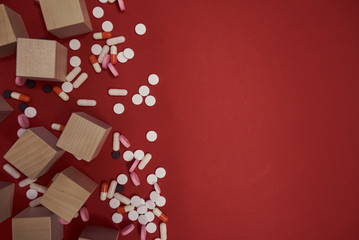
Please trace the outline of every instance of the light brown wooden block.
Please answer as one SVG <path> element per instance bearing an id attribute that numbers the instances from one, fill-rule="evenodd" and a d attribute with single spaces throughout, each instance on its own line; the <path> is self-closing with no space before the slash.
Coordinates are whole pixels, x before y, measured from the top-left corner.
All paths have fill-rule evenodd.
<path id="1" fill-rule="evenodd" d="M 59 223 L 58 218 L 56 215 L 47 209 L 41 206 L 37 207 L 29 207 L 24 210 L 17 215 L 12 219 L 12 239 L 15 240 L 61 240 L 63 236 L 63 226 Z"/>
<path id="2" fill-rule="evenodd" d="M 81 34 L 90 32 L 92 31 L 92 27 L 89 15 L 87 9 L 85 0 L 40 0 L 41 11 L 43 15 L 47 30 L 59 38 L 64 38 Z"/>
<path id="3" fill-rule="evenodd" d="M 16 67 L 16 76 L 22 77 L 35 80 L 52 81 L 64 82 L 67 72 L 67 58 L 68 52 L 67 48 L 56 41 L 51 40 L 35 39 L 18 38 L 17 48 Z"/>
<path id="4" fill-rule="evenodd" d="M 78 240 L 105 240 L 103 239 L 110 240 L 117 240 L 119 234 L 119 230 L 117 229 L 103 227 L 91 225 L 87 225 L 81 234 Z"/>
<path id="5" fill-rule="evenodd" d="M 0 95 L 0 123 L 11 113 L 12 113 L 14 109 L 7 103 L 5 99 L 3 99 Z"/>
<path id="6" fill-rule="evenodd" d="M 21 15 L 20 15 L 14 11 L 3 4 L 0 4 L 0 58 L 5 57 L 11 55 L 15 53 L 16 49 L 17 38 L 21 37 L 22 38 L 27 38 L 28 34 L 25 26 L 22 19 Z"/>
<path id="7" fill-rule="evenodd" d="M 13 204 L 13 200 L 14 194 L 15 184 L 10 182 L 6 182 L 0 181 L 0 223 L 7 219 L 8 218 L 12 215 Z"/>
<path id="8" fill-rule="evenodd" d="M 112 128 L 111 126 L 83 112 L 74 112 L 67 123 L 65 128 L 61 135 L 57 144 L 58 147 L 63 149 L 66 151 L 71 153 L 77 157 L 82 159 L 88 162 L 92 161 L 99 153 L 102 147 Z"/>
<path id="9" fill-rule="evenodd" d="M 43 196 L 40 201 L 41 204 L 68 222 L 70 222 L 75 214 L 77 213 L 87 200 L 98 184 L 92 180 L 74 167 L 70 166 L 59 174 Z"/>
<path id="10" fill-rule="evenodd" d="M 53 134 L 43 127 L 36 127 L 26 130 L 23 134 L 8 151 L 4 156 L 4 158 L 20 171 L 30 178 L 33 179 L 37 178 L 45 174 L 55 163 L 64 153 L 64 151 L 56 147 L 57 138 Z"/>

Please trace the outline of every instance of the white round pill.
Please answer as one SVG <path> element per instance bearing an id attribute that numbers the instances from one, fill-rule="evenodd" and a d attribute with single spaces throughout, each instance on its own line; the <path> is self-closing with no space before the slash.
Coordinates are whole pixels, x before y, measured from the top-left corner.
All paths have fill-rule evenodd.
<path id="1" fill-rule="evenodd" d="M 117 56 L 117 60 L 121 63 L 124 63 L 128 61 L 127 58 L 124 57 L 124 53 L 123 52 L 119 52 Z"/>
<path id="2" fill-rule="evenodd" d="M 132 151 L 128 150 L 124 152 L 123 155 L 123 159 L 128 162 L 133 160 L 134 155 Z"/>
<path id="3" fill-rule="evenodd" d="M 20 138 L 22 135 L 27 129 L 23 128 L 19 128 L 21 129 L 18 129 L 17 134 L 18 137 Z"/>
<path id="4" fill-rule="evenodd" d="M 156 100 L 154 96 L 150 95 L 148 95 L 145 99 L 145 104 L 148 106 L 154 106 L 156 102 Z"/>
<path id="5" fill-rule="evenodd" d="M 142 205 L 138 207 L 137 208 L 137 212 L 140 214 L 145 214 L 148 210 L 146 206 L 147 205 Z"/>
<path id="6" fill-rule="evenodd" d="M 113 111 L 117 114 L 121 114 L 123 113 L 125 109 L 124 105 L 120 103 L 116 103 L 113 108 Z"/>
<path id="7" fill-rule="evenodd" d="M 148 222 L 152 222 L 155 218 L 155 217 L 152 211 L 149 211 L 145 213 L 146 219 L 147 217 Z"/>
<path id="8" fill-rule="evenodd" d="M 133 94 L 132 100 L 133 104 L 138 105 L 140 105 L 143 101 L 143 97 L 139 94 L 135 94 L 134 96 Z"/>
<path id="9" fill-rule="evenodd" d="M 152 233 L 156 232 L 157 228 L 156 224 L 152 222 L 151 222 L 146 225 L 146 229 L 148 233 Z"/>
<path id="10" fill-rule="evenodd" d="M 160 167 L 155 170 L 155 174 L 159 179 L 160 177 L 160 179 L 165 177 L 166 173 L 166 170 L 162 167 Z"/>
<path id="11" fill-rule="evenodd" d="M 111 32 L 113 29 L 113 24 L 109 21 L 105 21 L 102 23 L 102 27 L 103 31 L 107 32 Z"/>
<path id="12" fill-rule="evenodd" d="M 118 223 L 122 222 L 123 218 L 123 216 L 122 215 L 118 213 L 114 213 L 112 216 L 112 220 L 114 223 Z"/>
<path id="13" fill-rule="evenodd" d="M 132 59 L 134 56 L 134 52 L 131 48 L 127 48 L 123 50 L 124 54 L 124 57 L 128 59 Z"/>
<path id="14" fill-rule="evenodd" d="M 151 130 L 147 132 L 146 137 L 148 141 L 153 142 L 157 139 L 157 133 L 155 131 Z"/>
<path id="15" fill-rule="evenodd" d="M 136 25 L 135 28 L 135 32 L 139 35 L 144 35 L 146 31 L 146 26 L 144 24 L 140 23 Z"/>
<path id="16" fill-rule="evenodd" d="M 104 16 L 104 11 L 100 6 L 99 8 L 98 6 L 94 8 L 92 12 L 94 17 L 96 18 L 100 18 Z"/>
<path id="17" fill-rule="evenodd" d="M 150 199 L 155 202 L 156 202 L 156 201 L 159 197 L 160 196 L 156 191 L 152 191 L 150 194 Z"/>
<path id="18" fill-rule="evenodd" d="M 74 56 L 70 58 L 69 62 L 72 67 L 76 67 L 80 66 L 81 62 L 81 60 L 78 56 Z"/>
<path id="19" fill-rule="evenodd" d="M 137 160 L 142 160 L 144 156 L 144 152 L 141 150 L 136 150 L 134 153 L 134 158 Z"/>
<path id="20" fill-rule="evenodd" d="M 147 177 L 147 183 L 151 185 L 155 184 L 157 181 L 157 176 L 154 174 L 149 174 Z"/>
<path id="21" fill-rule="evenodd" d="M 33 200 L 33 199 L 37 198 L 38 194 L 38 192 L 33 189 L 29 189 L 28 191 L 27 189 L 26 196 L 29 200 Z"/>
<path id="22" fill-rule="evenodd" d="M 159 81 L 159 79 L 158 75 L 154 74 L 150 74 L 148 77 L 148 82 L 152 85 L 157 85 Z"/>
<path id="23" fill-rule="evenodd" d="M 124 174 L 119 174 L 117 178 L 117 182 L 122 185 L 125 185 L 128 181 L 128 177 Z"/>
<path id="24" fill-rule="evenodd" d="M 67 93 L 71 92 L 73 89 L 73 84 L 69 82 L 64 82 L 61 87 L 64 92 Z"/>
<path id="25" fill-rule="evenodd" d="M 153 210 L 156 206 L 155 202 L 152 200 L 147 200 L 146 203 L 147 208 Z M 150 219 L 149 221 L 151 221 Z"/>
<path id="26" fill-rule="evenodd" d="M 134 205 L 132 206 L 137 207 L 141 205 L 141 198 L 140 197 L 135 195 L 135 197 L 134 195 L 131 199 L 131 205 Z"/>
<path id="27" fill-rule="evenodd" d="M 107 3 L 109 1 L 107 0 L 99 0 L 99 2 L 103 3 Z"/>
<path id="28" fill-rule="evenodd" d="M 166 204 L 166 198 L 162 196 L 160 196 L 155 202 L 157 206 L 162 207 Z"/>
<path id="29" fill-rule="evenodd" d="M 76 39 L 72 39 L 69 43 L 69 47 L 73 50 L 77 50 L 79 49 L 81 45 L 80 41 Z"/>
<path id="30" fill-rule="evenodd" d="M 37 114 L 37 110 L 33 107 L 27 107 L 24 112 L 24 113 L 26 116 L 26 117 L 30 118 L 34 118 Z"/>
<path id="31" fill-rule="evenodd" d="M 140 215 L 138 218 L 138 222 L 142 225 L 146 225 L 148 221 L 145 215 Z"/>
<path id="32" fill-rule="evenodd" d="M 133 211 L 135 210 L 131 211 L 128 213 L 128 218 L 132 221 L 136 221 L 138 219 L 138 215 L 137 211 Z"/>
<path id="33" fill-rule="evenodd" d="M 119 207 L 120 205 L 120 201 L 118 199 L 114 198 L 112 198 L 109 202 L 109 206 L 113 209 L 115 209 Z"/>
<path id="34" fill-rule="evenodd" d="M 93 46 L 92 44 L 91 50 L 92 54 L 97 55 L 99 55 L 100 54 L 102 50 L 102 46 L 98 44 L 94 44 Z"/>
<path id="35" fill-rule="evenodd" d="M 141 205 L 145 205 L 146 203 L 144 199 L 142 197 L 141 199 Z"/>
<path id="36" fill-rule="evenodd" d="M 144 97 L 148 95 L 150 92 L 150 90 L 147 86 L 143 85 L 139 88 L 139 94 Z"/>

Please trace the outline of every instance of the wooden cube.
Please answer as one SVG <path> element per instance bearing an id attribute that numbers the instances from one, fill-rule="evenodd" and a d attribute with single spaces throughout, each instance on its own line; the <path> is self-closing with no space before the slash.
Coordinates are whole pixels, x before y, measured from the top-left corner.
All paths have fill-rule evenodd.
<path id="1" fill-rule="evenodd" d="M 81 234 L 78 240 L 105 240 L 103 239 L 110 240 L 117 240 L 119 234 L 119 230 L 117 229 L 103 227 L 91 225 L 87 225 Z"/>
<path id="2" fill-rule="evenodd" d="M 58 147 L 63 149 L 66 151 L 71 153 L 77 157 L 82 159 L 88 162 L 92 161 L 99 153 L 102 147 L 112 128 L 111 126 L 83 112 L 76 112 L 71 115 L 69 120 L 66 125 L 61 135 L 57 144 Z"/>
<path id="3" fill-rule="evenodd" d="M 3 4 L 0 4 L 0 58 L 5 57 L 11 55 L 15 53 L 16 49 L 17 38 L 21 37 L 22 38 L 27 38 L 28 34 L 25 26 L 21 16 L 17 13 Z"/>
<path id="4" fill-rule="evenodd" d="M 89 15 L 87 9 L 85 0 L 40 0 L 41 11 L 43 15 L 47 30 L 59 38 L 64 38 L 90 32 L 92 31 L 92 27 Z"/>
<path id="5" fill-rule="evenodd" d="M 87 200 L 98 184 L 75 168 L 70 166 L 59 174 L 43 196 L 40 201 L 41 204 L 68 222 L 70 222 L 75 214 L 77 213 Z"/>
<path id="6" fill-rule="evenodd" d="M 46 173 L 64 153 L 64 151 L 56 147 L 57 138 L 53 134 L 43 127 L 34 127 L 26 130 L 23 134 L 8 151 L 3 157 L 14 166 L 28 177 L 32 179 L 38 178 Z"/>
<path id="7" fill-rule="evenodd" d="M 56 215 L 44 207 L 40 206 L 38 207 L 29 207 L 25 209 L 17 215 L 12 219 L 12 239 L 15 240 L 61 240 L 63 236 L 63 226 L 59 223 L 58 218 Z"/>
<path id="8" fill-rule="evenodd" d="M 14 109 L 7 103 L 5 99 L 0 96 L 0 123 L 11 113 L 12 113 Z"/>
<path id="9" fill-rule="evenodd" d="M 8 218 L 12 215 L 13 202 L 14 194 L 15 184 L 10 182 L 6 182 L 0 181 L 0 223 L 7 219 Z"/>
<path id="10" fill-rule="evenodd" d="M 17 45 L 16 70 L 16 76 L 22 77 L 35 80 L 51 81 L 64 82 L 67 72 L 67 60 L 68 52 L 67 48 L 56 41 L 52 40 L 34 39 L 19 38 Z"/>

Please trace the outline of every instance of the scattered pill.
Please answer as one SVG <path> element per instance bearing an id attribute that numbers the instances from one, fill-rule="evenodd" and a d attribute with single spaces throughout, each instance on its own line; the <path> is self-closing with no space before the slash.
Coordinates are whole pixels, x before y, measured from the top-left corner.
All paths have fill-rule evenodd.
<path id="1" fill-rule="evenodd" d="M 130 177 L 132 181 L 135 186 L 139 186 L 140 184 L 140 180 L 138 176 L 135 172 L 131 172 L 133 173 L 130 173 Z"/>
<path id="2" fill-rule="evenodd" d="M 24 187 L 29 185 L 37 181 L 37 177 L 36 179 L 34 179 L 27 178 L 19 182 L 19 187 Z"/>
<path id="3" fill-rule="evenodd" d="M 161 240 L 167 240 L 167 227 L 165 222 L 167 221 L 164 221 L 164 222 L 160 224 L 160 234 Z"/>
<path id="4" fill-rule="evenodd" d="M 75 50 L 76 50 L 80 49 L 81 45 L 80 41 L 76 39 L 72 39 L 69 43 L 69 45 L 70 49 Z"/>
<path id="5" fill-rule="evenodd" d="M 151 185 L 152 185 L 157 182 L 157 176 L 154 174 L 149 174 L 147 177 L 147 183 Z"/>
<path id="6" fill-rule="evenodd" d="M 140 23 L 136 25 L 135 28 L 135 32 L 139 35 L 144 35 L 146 31 L 146 26 L 144 24 Z"/>
<path id="7" fill-rule="evenodd" d="M 148 95 L 145 99 L 145 104 L 148 106 L 154 106 L 156 102 L 156 100 L 154 96 L 150 95 Z"/>
<path id="8" fill-rule="evenodd" d="M 25 78 L 16 76 L 15 80 L 15 84 L 18 86 L 20 86 L 20 87 L 24 85 L 27 79 Z"/>
<path id="9" fill-rule="evenodd" d="M 146 86 L 144 85 L 140 87 L 139 90 L 139 94 L 144 97 L 148 95 L 150 91 L 150 89 Z"/>
<path id="10" fill-rule="evenodd" d="M 77 67 L 80 66 L 81 62 L 81 59 L 77 56 L 72 56 L 69 61 L 71 66 L 73 67 Z"/>
<path id="11" fill-rule="evenodd" d="M 28 118 L 25 114 L 22 114 L 18 115 L 17 119 L 19 124 L 21 128 L 25 128 L 25 129 L 29 127 L 30 125 L 30 123 Z"/>
<path id="12" fill-rule="evenodd" d="M 102 71 L 101 69 L 101 65 L 100 67 L 99 63 L 96 58 L 95 55 L 91 55 L 90 54 L 89 59 L 96 73 L 100 73 Z"/>
<path id="13" fill-rule="evenodd" d="M 128 61 L 124 56 L 123 52 L 119 52 L 117 55 L 117 58 L 118 62 L 123 63 L 124 63 Z"/>
<path id="14" fill-rule="evenodd" d="M 29 189 L 28 191 L 27 189 L 26 196 L 29 200 L 33 200 L 33 199 L 37 198 L 38 194 L 38 192 L 32 189 Z"/>
<path id="15" fill-rule="evenodd" d="M 108 0 L 108 2 L 112 4 L 113 3 L 117 0 Z"/>
<path id="16" fill-rule="evenodd" d="M 98 62 L 101 63 L 103 62 L 103 58 L 108 54 L 110 49 L 109 46 L 105 45 L 103 46 L 98 58 Z M 106 65 L 107 67 L 108 62 Z"/>
<path id="17" fill-rule="evenodd" d="M 143 224 L 142 224 L 143 223 L 145 221 L 143 220 L 140 221 L 142 222 L 141 230 L 140 235 L 140 240 L 146 240 L 146 235 L 147 233 L 145 224 Z M 147 220 L 146 223 L 147 225 Z"/>
<path id="18" fill-rule="evenodd" d="M 147 208 L 153 210 L 156 206 L 155 201 L 151 200 L 147 200 L 146 203 Z M 147 219 L 150 221 L 153 221 L 149 219 Z"/>
<path id="19" fill-rule="evenodd" d="M 124 195 L 117 192 L 114 194 L 114 196 L 117 200 L 118 198 L 118 200 L 126 205 L 130 205 L 131 201 L 128 197 L 124 196 Z"/>
<path id="20" fill-rule="evenodd" d="M 116 103 L 113 108 L 113 111 L 117 114 L 121 114 L 123 113 L 125 109 L 124 105 L 120 103 Z"/>
<path id="21" fill-rule="evenodd" d="M 147 205 L 139 205 L 141 206 L 137 207 L 137 212 L 140 214 L 145 214 L 148 210 L 146 206 Z"/>
<path id="22" fill-rule="evenodd" d="M 117 47 L 114 45 L 111 46 L 110 54 L 111 60 L 110 60 L 113 65 L 115 65 L 117 62 Z"/>
<path id="23" fill-rule="evenodd" d="M 119 75 L 117 70 L 116 69 L 113 65 L 112 63 L 108 63 L 108 65 L 107 65 L 109 69 L 115 78 L 116 77 Z"/>
<path id="24" fill-rule="evenodd" d="M 146 225 L 146 229 L 148 233 L 152 233 L 156 232 L 157 228 L 156 224 L 152 222 L 151 222 Z"/>
<path id="25" fill-rule="evenodd" d="M 73 68 L 72 71 L 71 71 L 66 75 L 65 79 L 67 82 L 71 82 L 72 80 L 76 78 L 76 77 L 81 71 L 81 67 L 77 66 L 78 67 Z"/>
<path id="26" fill-rule="evenodd" d="M 18 107 L 21 112 L 24 112 L 25 110 L 28 106 L 26 103 L 22 102 L 20 103 L 19 103 Z"/>
<path id="27" fill-rule="evenodd" d="M 139 163 L 140 161 L 139 160 L 135 160 L 131 166 L 129 170 L 130 173 L 134 172 L 134 171 Z"/>
<path id="28" fill-rule="evenodd" d="M 112 180 L 108 189 L 107 197 L 108 199 L 112 199 L 114 195 L 116 189 L 117 183 L 117 181 L 116 180 Z"/>
<path id="29" fill-rule="evenodd" d="M 4 98 L 8 98 L 7 99 L 11 98 L 11 93 L 13 93 L 9 90 L 4 90 L 3 94 Z"/>
<path id="30" fill-rule="evenodd" d="M 112 33 L 110 32 L 97 32 L 93 34 L 93 37 L 95 40 L 108 39 L 112 37 Z"/>
<path id="31" fill-rule="evenodd" d="M 160 210 L 158 208 L 154 208 L 153 211 L 154 215 L 158 217 L 158 219 L 159 217 L 161 221 L 166 222 L 168 221 L 168 217 Z"/>
<path id="32" fill-rule="evenodd" d="M 40 201 L 42 197 L 39 197 L 35 199 L 31 201 L 30 200 L 29 206 L 31 207 L 35 207 L 40 205 Z"/>
<path id="33" fill-rule="evenodd" d="M 155 131 L 151 130 L 147 132 L 146 137 L 148 141 L 152 142 L 156 141 L 157 137 L 157 133 Z"/>
<path id="34" fill-rule="evenodd" d="M 128 181 L 128 177 L 124 174 L 119 174 L 117 178 L 117 182 L 122 185 L 125 185 Z"/>
<path id="35" fill-rule="evenodd" d="M 147 218 L 148 222 L 152 222 L 153 221 L 155 217 L 152 211 L 149 211 L 145 213 L 145 217 Z"/>
<path id="36" fill-rule="evenodd" d="M 124 186 L 120 184 L 118 184 L 116 188 L 116 192 L 121 193 L 124 191 Z"/>
<path id="37" fill-rule="evenodd" d="M 35 183 L 31 183 L 30 186 L 30 188 L 36 191 L 45 194 L 48 189 L 48 188 L 42 185 Z"/>
<path id="38" fill-rule="evenodd" d="M 159 193 L 155 192 L 157 191 L 152 191 L 150 194 L 150 199 L 155 202 L 156 202 L 156 201 L 159 197 L 160 196 Z"/>
<path id="39" fill-rule="evenodd" d="M 107 32 L 111 32 L 113 29 L 113 24 L 109 21 L 105 21 L 102 23 L 102 27 L 103 31 Z"/>
<path id="40" fill-rule="evenodd" d="M 120 135 L 120 140 L 121 144 L 122 144 L 127 148 L 128 148 L 132 145 L 131 144 L 127 138 L 123 135 Z"/>
<path id="41" fill-rule="evenodd" d="M 27 129 L 21 128 L 19 130 L 18 128 L 17 135 L 19 137 L 19 139 L 22 135 L 26 130 Z"/>
<path id="42" fill-rule="evenodd" d="M 160 167 L 155 170 L 155 174 L 159 179 L 160 177 L 160 179 L 165 177 L 166 173 L 166 170 L 162 167 Z"/>
<path id="43" fill-rule="evenodd" d="M 87 80 L 88 76 L 88 74 L 86 73 L 82 73 L 73 83 L 73 88 L 77 89 L 78 88 Z"/>
<path id="44" fill-rule="evenodd" d="M 78 211 L 73 217 L 73 218 L 77 218 L 79 215 Z"/>
<path id="45" fill-rule="evenodd" d="M 103 17 L 104 15 L 104 11 L 100 6 L 99 8 L 98 6 L 94 8 L 92 12 L 92 13 L 95 18 L 99 18 L 98 19 Z"/>
<path id="46" fill-rule="evenodd" d="M 145 215 L 139 215 L 138 220 L 138 222 L 142 225 L 146 225 L 148 221 Z"/>
<path id="47" fill-rule="evenodd" d="M 63 82 L 61 87 L 64 92 L 67 93 L 71 92 L 73 89 L 73 84 L 69 82 Z"/>
<path id="48" fill-rule="evenodd" d="M 77 101 L 77 105 L 80 106 L 96 106 L 97 103 L 96 100 L 90 99 L 78 99 Z"/>
<path id="49" fill-rule="evenodd" d="M 84 206 L 79 210 L 80 216 L 83 222 L 85 222 L 89 221 L 89 212 L 86 206 Z"/>
<path id="50" fill-rule="evenodd" d="M 107 0 L 99 0 L 99 2 L 103 3 L 107 3 L 109 1 Z"/>
<path id="51" fill-rule="evenodd" d="M 141 205 L 141 198 L 140 197 L 135 195 L 135 197 L 134 195 L 131 199 L 131 205 L 134 205 L 132 206 L 137 207 Z"/>
<path id="52" fill-rule="evenodd" d="M 108 183 L 104 181 L 105 182 L 102 182 L 101 186 L 101 190 L 100 199 L 101 201 L 105 201 L 107 199 L 108 187 Z"/>
<path id="53" fill-rule="evenodd" d="M 99 55 L 101 53 L 102 49 L 101 45 L 97 44 L 93 44 L 95 45 L 92 45 L 91 50 L 92 54 L 95 55 Z"/>
<path id="54" fill-rule="evenodd" d="M 53 90 L 52 89 L 51 85 L 47 84 L 46 83 L 43 87 L 43 92 L 45 93 L 49 93 Z"/>
<path id="55" fill-rule="evenodd" d="M 13 167 L 9 164 L 4 164 L 3 167 L 4 170 L 10 175 L 14 178 L 16 179 L 20 178 L 20 173 Z"/>
<path id="56" fill-rule="evenodd" d="M 128 212 L 133 211 L 135 207 L 132 205 L 128 205 L 126 206 L 118 207 L 116 211 L 116 212 L 121 214 L 124 213 Z"/>
<path id="57" fill-rule="evenodd" d="M 63 91 L 60 87 L 56 86 L 54 86 L 52 90 L 53 90 L 53 92 L 57 94 L 63 101 L 67 101 L 69 100 L 69 96 L 64 92 Z"/>
<path id="58" fill-rule="evenodd" d="M 21 93 L 14 92 L 10 92 L 12 93 L 10 94 L 11 98 L 25 102 L 27 102 L 27 103 L 31 101 L 31 98 L 28 96 Z"/>
<path id="59" fill-rule="evenodd" d="M 159 193 L 160 195 L 161 191 L 161 190 L 158 183 L 156 182 L 154 185 L 154 187 L 155 191 Z"/>
<path id="60" fill-rule="evenodd" d="M 102 68 L 104 69 L 108 69 L 108 65 L 110 61 L 110 55 L 109 54 L 105 54 L 105 55 L 102 60 Z"/>
<path id="61" fill-rule="evenodd" d="M 110 46 L 120 44 L 125 42 L 125 37 L 123 36 L 120 36 L 116 37 L 110 38 L 106 40 L 106 44 Z"/>
<path id="62" fill-rule="evenodd" d="M 60 217 L 58 217 L 58 221 L 59 221 L 61 225 L 67 225 L 70 223 L 68 222 L 62 218 Z"/>
<path id="63" fill-rule="evenodd" d="M 134 224 L 130 224 L 126 226 L 121 230 L 121 235 L 124 236 L 128 235 L 130 233 L 135 229 L 135 225 Z"/>
<path id="64" fill-rule="evenodd" d="M 109 89 L 108 92 L 109 95 L 112 96 L 126 96 L 128 93 L 126 89 Z"/>
<path id="65" fill-rule="evenodd" d="M 159 197 L 155 202 L 157 206 L 162 207 L 166 204 L 166 198 L 162 196 L 159 196 Z"/>
<path id="66" fill-rule="evenodd" d="M 57 123 L 53 123 L 51 126 L 52 129 L 57 131 L 62 132 L 64 130 L 65 126 Z"/>
<path id="67" fill-rule="evenodd" d="M 115 213 L 112 215 L 112 220 L 114 223 L 118 223 L 122 222 L 123 218 L 123 216 L 121 214 Z"/>
<path id="68" fill-rule="evenodd" d="M 159 79 L 158 75 L 154 74 L 150 74 L 148 77 L 148 82 L 152 85 L 157 85 L 159 81 Z"/>
<path id="69" fill-rule="evenodd" d="M 36 84 L 35 81 L 31 80 L 27 80 L 25 84 L 26 84 L 26 86 L 30 89 L 34 88 Z"/>
<path id="70" fill-rule="evenodd" d="M 113 151 L 112 154 L 111 153 L 113 159 L 119 159 L 121 155 L 119 151 Z"/>
<path id="71" fill-rule="evenodd" d="M 145 167 L 149 162 L 152 158 L 152 155 L 149 153 L 147 153 L 143 158 L 139 164 L 138 167 L 140 170 L 143 170 Z"/>
<path id="72" fill-rule="evenodd" d="M 128 213 L 128 218 L 132 221 L 136 221 L 138 219 L 138 215 L 137 211 L 133 211 L 135 210 L 131 211 Z"/>
<path id="73" fill-rule="evenodd" d="M 144 156 L 144 152 L 141 150 L 136 150 L 134 153 L 134 158 L 137 160 L 142 160 Z"/>
<path id="74" fill-rule="evenodd" d="M 120 205 L 120 201 L 118 199 L 114 198 L 112 198 L 109 202 L 109 206 L 113 209 L 117 209 Z"/>
<path id="75" fill-rule="evenodd" d="M 119 136 L 121 135 L 117 132 L 114 132 L 113 135 L 113 151 L 119 151 L 120 147 Z"/>
<path id="76" fill-rule="evenodd" d="M 127 48 L 123 50 L 124 54 L 124 57 L 130 60 L 131 59 L 134 57 L 134 52 L 131 48 Z"/>
<path id="77" fill-rule="evenodd" d="M 118 4 L 121 11 L 125 11 L 125 5 L 123 0 L 118 0 Z"/>
<path id="78" fill-rule="evenodd" d="M 132 100 L 133 104 L 138 105 L 140 105 L 143 101 L 143 97 L 139 94 L 135 94 L 132 96 Z"/>
<path id="79" fill-rule="evenodd" d="M 26 117 L 30 118 L 34 118 L 37 114 L 37 110 L 33 107 L 27 107 L 24 112 L 24 113 L 26 116 Z"/>
<path id="80" fill-rule="evenodd" d="M 132 151 L 127 150 L 127 152 L 126 150 L 123 154 L 123 159 L 128 162 L 133 160 L 134 155 Z M 122 136 L 121 134 L 120 138 Z M 120 140 L 121 142 L 121 139 Z"/>

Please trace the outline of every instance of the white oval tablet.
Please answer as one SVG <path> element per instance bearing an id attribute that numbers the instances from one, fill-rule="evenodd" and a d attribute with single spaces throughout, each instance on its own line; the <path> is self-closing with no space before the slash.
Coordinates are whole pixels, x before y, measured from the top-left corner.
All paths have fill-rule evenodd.
<path id="1" fill-rule="evenodd" d="M 146 203 L 147 208 L 153 210 L 156 206 L 155 202 L 152 200 L 147 200 Z M 148 220 L 151 221 L 153 220 Z"/>
<path id="2" fill-rule="evenodd" d="M 134 205 L 132 206 L 137 207 L 141 205 L 141 198 L 140 197 L 135 195 L 135 197 L 134 195 L 131 199 L 131 205 Z"/>
<path id="3" fill-rule="evenodd" d="M 94 17 L 96 18 L 100 18 L 104 16 L 104 11 L 100 6 L 99 8 L 98 6 L 94 8 L 92 12 Z"/>
<path id="4" fill-rule="evenodd" d="M 157 206 L 162 207 L 166 204 L 166 198 L 162 196 L 160 196 L 155 202 Z"/>
<path id="5" fill-rule="evenodd" d="M 165 177 L 166 173 L 166 170 L 162 167 L 160 167 L 155 170 L 155 174 L 159 179 L 160 177 L 160 179 Z"/>
<path id="6" fill-rule="evenodd" d="M 148 82 L 152 85 L 157 85 L 159 81 L 159 79 L 158 75 L 154 74 L 150 74 L 148 77 Z"/>
<path id="7" fill-rule="evenodd" d="M 102 46 L 98 44 L 94 44 L 93 46 L 92 44 L 91 50 L 92 54 L 97 55 L 99 55 L 100 54 L 102 50 Z"/>
<path id="8" fill-rule="evenodd" d="M 134 51 L 130 48 L 126 48 L 125 50 L 124 48 L 123 54 L 124 52 L 124 57 L 128 59 L 132 59 L 134 56 Z"/>
<path id="9" fill-rule="evenodd" d="M 114 223 L 118 223 L 122 222 L 123 218 L 123 216 L 122 215 L 118 213 L 114 213 L 112 216 L 112 220 Z"/>
<path id="10" fill-rule="evenodd" d="M 159 193 L 160 195 L 161 191 L 161 190 L 158 183 L 156 182 L 154 185 L 154 187 L 155 191 Z"/>
<path id="11" fill-rule="evenodd" d="M 27 190 L 26 195 L 27 198 L 31 200 L 35 199 L 36 197 L 37 199 L 38 193 L 38 192 L 32 189 L 28 189 L 30 190 Z"/>
<path id="12" fill-rule="evenodd" d="M 73 84 L 69 82 L 64 82 L 61 87 L 64 92 L 68 93 L 72 91 L 73 89 Z"/>
<path id="13" fill-rule="evenodd" d="M 150 199 L 155 202 L 156 202 L 156 201 L 159 197 L 160 196 L 156 191 L 152 191 L 150 194 Z"/>
<path id="14" fill-rule="evenodd" d="M 125 108 L 123 104 L 119 103 L 118 103 L 114 105 L 113 110 L 116 114 L 122 114 L 124 112 Z"/>
<path id="15" fill-rule="evenodd" d="M 135 28 L 135 32 L 139 35 L 144 35 L 146 31 L 146 26 L 144 24 L 140 23 L 136 25 Z"/>
<path id="16" fill-rule="evenodd" d="M 79 49 L 81 45 L 80 41 L 76 39 L 72 39 L 69 43 L 69 47 L 73 50 L 77 50 Z"/>
<path id="17" fill-rule="evenodd" d="M 156 102 L 156 100 L 154 96 L 150 95 L 148 95 L 145 99 L 145 104 L 148 106 L 154 106 Z"/>
<path id="18" fill-rule="evenodd" d="M 136 221 L 138 219 L 138 215 L 137 211 L 133 211 L 135 210 L 131 211 L 128 213 L 128 218 L 132 221 Z"/>
<path id="19" fill-rule="evenodd" d="M 150 90 L 147 86 L 143 85 L 139 88 L 139 94 L 144 97 L 148 95 L 150 92 Z"/>
<path id="20" fill-rule="evenodd" d="M 124 174 L 119 174 L 117 178 L 117 182 L 122 185 L 125 185 L 128 181 L 128 177 Z"/>
<path id="21" fill-rule="evenodd" d="M 140 215 L 138 218 L 138 222 L 142 225 L 146 225 L 148 221 L 146 217 L 144 216 L 146 215 Z"/>
<path id="22" fill-rule="evenodd" d="M 155 217 L 152 211 L 149 211 L 145 213 L 146 219 L 147 217 L 148 222 L 152 222 L 155 218 Z"/>
<path id="23" fill-rule="evenodd" d="M 143 97 L 139 94 L 135 94 L 134 96 L 133 94 L 132 100 L 133 104 L 138 105 L 140 105 L 143 101 Z"/>
<path id="24" fill-rule="evenodd" d="M 24 113 L 26 116 L 26 117 L 30 118 L 34 118 L 37 114 L 37 110 L 33 107 L 27 107 L 24 112 Z"/>
<path id="25" fill-rule="evenodd" d="M 126 161 L 132 161 L 134 156 L 133 152 L 129 150 L 128 150 L 124 152 L 123 155 L 123 159 Z"/>
<path id="26" fill-rule="evenodd" d="M 154 174 L 150 174 L 147 176 L 147 180 L 148 184 L 152 185 L 156 183 L 157 181 L 157 176 Z"/>
<path id="27" fill-rule="evenodd" d="M 153 142 L 157 139 L 157 133 L 155 131 L 151 130 L 147 132 L 146 137 L 148 141 Z"/>
<path id="28" fill-rule="evenodd" d="M 113 29 L 113 24 L 109 21 L 105 21 L 102 23 L 102 27 L 103 31 L 107 32 L 111 32 Z"/>
<path id="29" fill-rule="evenodd" d="M 146 225 L 146 229 L 148 233 L 152 233 L 156 232 L 157 228 L 156 224 L 152 222 L 151 222 Z"/>
<path id="30" fill-rule="evenodd" d="M 137 160 L 142 160 L 144 156 L 144 152 L 141 150 L 136 150 L 134 153 L 134 158 Z"/>
<path id="31" fill-rule="evenodd" d="M 69 62 L 72 67 L 76 67 L 80 66 L 81 62 L 81 60 L 78 56 L 74 56 L 70 58 Z"/>
<path id="32" fill-rule="evenodd" d="M 120 201 L 118 199 L 114 198 L 112 198 L 109 202 L 109 206 L 113 209 L 115 209 L 119 207 L 120 205 Z"/>
<path id="33" fill-rule="evenodd" d="M 25 128 L 20 128 L 19 130 L 18 128 L 17 135 L 19 137 L 19 139 L 26 130 Z"/>
<path id="34" fill-rule="evenodd" d="M 121 63 L 124 63 L 128 61 L 127 58 L 126 59 L 123 52 L 119 52 L 117 56 L 117 60 Z"/>

